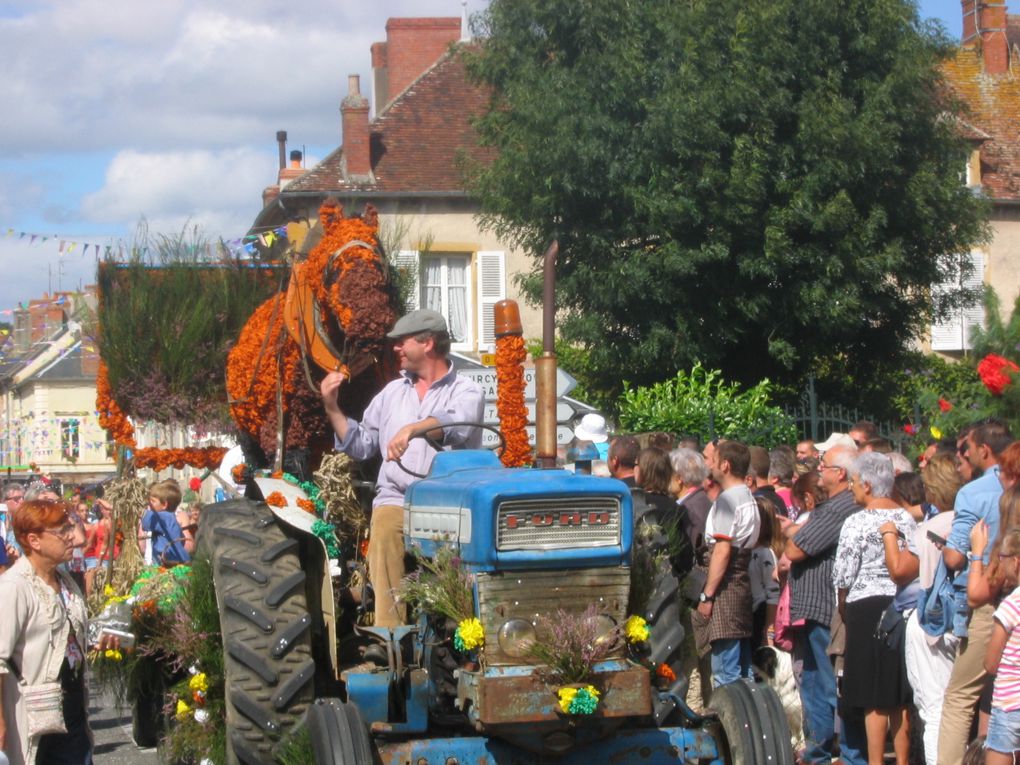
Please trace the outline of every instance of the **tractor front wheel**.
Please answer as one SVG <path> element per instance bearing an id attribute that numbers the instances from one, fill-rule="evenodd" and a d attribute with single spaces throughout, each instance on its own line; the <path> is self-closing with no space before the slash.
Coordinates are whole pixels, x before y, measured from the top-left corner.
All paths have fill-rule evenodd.
<path id="1" fill-rule="evenodd" d="M 334 698 L 320 698 L 307 710 L 306 723 L 315 756 L 315 765 L 368 765 L 373 762 L 372 747 L 368 730 L 357 707 Z"/>
<path id="2" fill-rule="evenodd" d="M 794 759 L 788 726 L 781 702 L 773 689 L 766 685 L 742 680 L 713 689 L 711 707 L 718 719 L 723 739 L 720 748 L 727 765 L 793 765 Z"/>

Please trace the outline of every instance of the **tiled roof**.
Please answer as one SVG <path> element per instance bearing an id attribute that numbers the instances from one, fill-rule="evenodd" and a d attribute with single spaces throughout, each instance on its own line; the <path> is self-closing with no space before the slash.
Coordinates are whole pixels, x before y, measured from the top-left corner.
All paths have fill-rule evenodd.
<path id="1" fill-rule="evenodd" d="M 999 76 L 991 76 L 984 73 L 981 50 L 975 46 L 962 46 L 954 57 L 944 65 L 947 81 L 968 107 L 968 111 L 961 116 L 967 126 L 966 135 L 979 139 L 982 135 L 988 138 L 981 143 L 981 182 L 986 194 L 993 199 L 1010 200 L 1020 199 L 1020 81 L 1011 73 Z M 1009 17 L 1011 31 L 1015 17 Z"/>
<path id="2" fill-rule="evenodd" d="M 333 152 L 315 167 L 287 186 L 280 195 L 285 197 L 292 192 L 342 193 L 346 191 L 372 191 L 385 193 L 464 192 L 460 162 L 465 158 L 482 161 L 490 160 L 493 153 L 479 146 L 471 120 L 483 113 L 488 101 L 486 91 L 468 80 L 461 56 L 454 49 L 441 58 L 396 98 L 384 112 L 371 123 L 371 162 L 375 183 L 350 184 L 344 181 L 342 174 L 342 147 Z"/>

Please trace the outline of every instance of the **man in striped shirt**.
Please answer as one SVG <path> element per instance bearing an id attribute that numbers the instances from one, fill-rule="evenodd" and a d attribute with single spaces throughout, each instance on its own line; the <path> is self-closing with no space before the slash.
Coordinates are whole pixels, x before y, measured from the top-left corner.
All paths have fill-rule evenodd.
<path id="1" fill-rule="evenodd" d="M 787 526 L 788 539 L 785 553 L 790 560 L 791 620 L 804 620 L 804 625 L 797 633 L 795 652 L 803 663 L 801 690 L 806 746 L 802 761 L 813 765 L 830 762 L 835 756 L 835 716 L 837 695 L 836 678 L 827 650 L 831 639 L 830 625 L 835 605 L 835 593 L 832 583 L 832 569 L 841 530 L 846 519 L 862 509 L 855 502 L 849 487 L 849 469 L 858 452 L 852 446 L 835 446 L 824 453 L 819 463 L 819 482 L 829 497 L 817 507 L 803 526 Z M 852 731 L 843 730 L 842 751 L 844 762 L 855 763 L 857 743 Z"/>

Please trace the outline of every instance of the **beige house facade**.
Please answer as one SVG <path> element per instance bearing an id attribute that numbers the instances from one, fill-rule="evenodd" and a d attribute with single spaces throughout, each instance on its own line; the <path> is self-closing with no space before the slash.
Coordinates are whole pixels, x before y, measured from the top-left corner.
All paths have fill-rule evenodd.
<path id="1" fill-rule="evenodd" d="M 83 334 L 80 320 L 87 309 L 88 296 L 78 293 L 55 293 L 30 302 L 28 307 L 14 311 L 14 329 L 4 346 L 3 361 L 0 365 L 0 446 L 2 479 L 39 473 L 60 479 L 63 484 L 88 484 L 113 476 L 115 472 L 114 451 L 99 423 L 95 407 L 98 352 L 93 342 Z"/>

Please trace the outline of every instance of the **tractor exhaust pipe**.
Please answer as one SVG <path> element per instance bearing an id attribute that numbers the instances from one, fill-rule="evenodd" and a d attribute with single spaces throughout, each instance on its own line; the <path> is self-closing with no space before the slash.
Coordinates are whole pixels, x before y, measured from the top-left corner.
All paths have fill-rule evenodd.
<path id="1" fill-rule="evenodd" d="M 535 363 L 536 376 L 536 466 L 543 469 L 555 469 L 557 456 L 556 379 L 557 366 L 555 348 L 555 263 L 558 252 L 558 241 L 553 240 L 544 255 L 543 264 L 544 287 L 543 292 L 543 354 Z"/>

